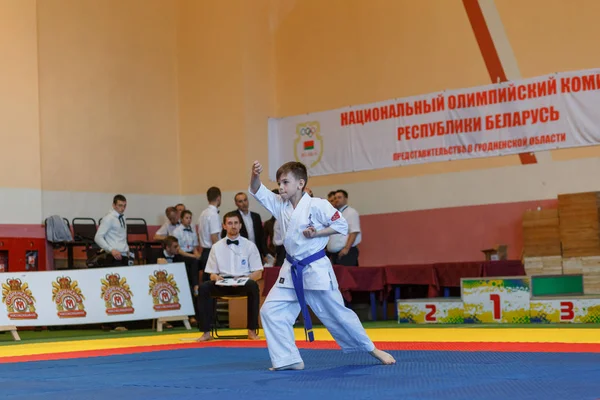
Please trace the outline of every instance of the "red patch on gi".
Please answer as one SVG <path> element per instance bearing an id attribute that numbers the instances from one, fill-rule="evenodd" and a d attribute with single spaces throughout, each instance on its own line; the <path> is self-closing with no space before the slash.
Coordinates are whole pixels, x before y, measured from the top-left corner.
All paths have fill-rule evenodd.
<path id="1" fill-rule="evenodd" d="M 340 215 L 338 211 L 336 211 L 336 213 L 332 216 L 331 221 L 334 221 L 340 218 Z"/>

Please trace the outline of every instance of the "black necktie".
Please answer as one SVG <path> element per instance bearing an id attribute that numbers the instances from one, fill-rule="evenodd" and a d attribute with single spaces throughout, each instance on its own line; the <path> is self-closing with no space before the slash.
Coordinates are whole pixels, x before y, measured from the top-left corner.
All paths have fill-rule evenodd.
<path id="1" fill-rule="evenodd" d="M 227 245 L 233 244 L 238 245 L 239 245 L 239 241 L 237 240 L 231 240 L 227 239 Z"/>
<path id="2" fill-rule="evenodd" d="M 121 227 L 124 227 L 125 225 L 123 217 L 123 215 L 119 215 L 119 221 L 121 225 Z"/>
<path id="3" fill-rule="evenodd" d="M 192 229 L 190 228 L 184 228 L 184 231 L 187 231 L 192 232 Z"/>

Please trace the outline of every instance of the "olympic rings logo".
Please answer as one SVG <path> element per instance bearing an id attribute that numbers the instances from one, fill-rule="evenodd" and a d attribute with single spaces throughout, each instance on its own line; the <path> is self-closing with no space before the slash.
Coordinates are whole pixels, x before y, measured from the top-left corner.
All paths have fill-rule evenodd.
<path id="1" fill-rule="evenodd" d="M 301 129 L 300 127 L 300 132 L 301 136 L 305 136 L 312 137 L 314 133 L 315 135 L 316 129 L 315 127 L 302 127 Z"/>

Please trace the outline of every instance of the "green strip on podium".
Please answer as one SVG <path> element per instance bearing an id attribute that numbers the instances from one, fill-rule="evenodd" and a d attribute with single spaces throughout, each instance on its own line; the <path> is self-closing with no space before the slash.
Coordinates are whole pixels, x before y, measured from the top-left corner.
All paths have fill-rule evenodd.
<path id="1" fill-rule="evenodd" d="M 559 275 L 537 276 L 532 276 L 532 296 L 535 297 L 565 295 L 584 295 L 583 280 L 583 275 L 577 274 L 575 275 Z"/>

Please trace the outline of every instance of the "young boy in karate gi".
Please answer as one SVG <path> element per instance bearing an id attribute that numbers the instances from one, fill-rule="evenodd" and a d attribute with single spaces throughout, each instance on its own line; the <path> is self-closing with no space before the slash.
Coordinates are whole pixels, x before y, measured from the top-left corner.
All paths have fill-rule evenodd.
<path id="1" fill-rule="evenodd" d="M 259 161 L 253 163 L 249 192 L 279 221 L 284 239 L 284 246 L 287 254 L 276 283 L 270 291 L 260 311 L 261 320 L 274 370 L 299 370 L 305 367 L 295 343 L 293 325 L 300 311 L 303 313 L 306 331 L 310 341 L 314 341 L 308 305 L 328 330 L 344 352 L 367 352 L 384 364 L 394 364 L 395 360 L 391 355 L 376 348 L 367 335 L 357 315 L 344 304 L 332 266 L 324 251 L 328 241 L 328 236 L 335 233 L 347 234 L 348 225 L 342 215 L 327 200 L 311 197 L 304 192 L 307 182 L 307 169 L 302 163 L 288 162 L 280 167 L 276 174 L 280 195 L 275 194 L 261 183 L 259 176 L 263 169 Z"/>

